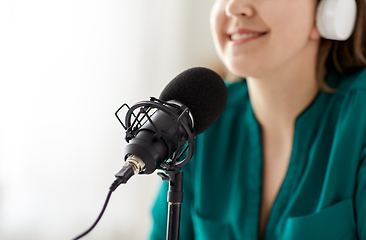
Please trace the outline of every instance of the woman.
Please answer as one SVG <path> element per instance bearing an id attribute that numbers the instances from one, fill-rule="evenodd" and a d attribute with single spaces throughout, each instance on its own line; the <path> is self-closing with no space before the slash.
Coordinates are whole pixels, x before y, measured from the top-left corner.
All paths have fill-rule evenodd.
<path id="1" fill-rule="evenodd" d="M 322 37 L 316 23 L 316 15 L 319 2 L 314 0 L 216 0 L 211 13 L 211 27 L 216 48 L 221 59 L 232 74 L 246 78 L 239 82 L 227 84 L 228 94 L 227 104 L 220 118 L 204 133 L 197 137 L 195 156 L 184 168 L 184 197 L 180 233 L 180 239 L 327 239 L 366 239 L 366 16 L 365 0 L 357 0 L 357 13 L 355 26 L 349 39 L 345 41 L 327 40 Z M 165 239 L 166 219 L 166 186 L 164 184 L 153 210 L 154 226 L 151 239 Z"/>

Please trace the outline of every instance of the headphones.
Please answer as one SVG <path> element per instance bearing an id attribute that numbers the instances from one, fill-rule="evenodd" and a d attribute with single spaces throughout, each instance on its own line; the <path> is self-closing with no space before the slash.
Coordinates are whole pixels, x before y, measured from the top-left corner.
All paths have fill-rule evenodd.
<path id="1" fill-rule="evenodd" d="M 321 36 L 326 39 L 342 41 L 347 40 L 351 35 L 355 26 L 356 20 L 357 11 L 356 0 L 321 0 L 318 6 L 316 16 L 316 25 Z"/>

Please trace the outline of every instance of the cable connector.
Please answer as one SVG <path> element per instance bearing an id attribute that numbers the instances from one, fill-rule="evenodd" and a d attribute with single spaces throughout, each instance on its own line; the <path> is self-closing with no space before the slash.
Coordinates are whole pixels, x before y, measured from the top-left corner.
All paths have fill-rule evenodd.
<path id="1" fill-rule="evenodd" d="M 137 156 L 132 154 L 130 155 L 128 155 L 126 161 L 125 160 L 125 165 L 130 166 L 133 168 L 134 174 L 138 174 L 144 171 L 145 167 L 145 163 Z M 117 172 L 116 177 L 118 177 L 118 173 Z"/>
<path id="2" fill-rule="evenodd" d="M 115 176 L 117 178 L 110 187 L 110 190 L 113 191 L 121 184 L 123 183 L 123 184 L 127 182 L 133 175 L 138 174 L 144 170 L 145 164 L 140 158 L 134 155 L 129 155 L 123 167 Z"/>
<path id="3" fill-rule="evenodd" d="M 120 184 L 125 183 L 134 175 L 134 172 L 132 166 L 126 165 L 124 165 L 122 169 L 115 175 L 117 179 L 114 181 L 110 187 L 110 190 L 113 191 L 117 188 Z"/>

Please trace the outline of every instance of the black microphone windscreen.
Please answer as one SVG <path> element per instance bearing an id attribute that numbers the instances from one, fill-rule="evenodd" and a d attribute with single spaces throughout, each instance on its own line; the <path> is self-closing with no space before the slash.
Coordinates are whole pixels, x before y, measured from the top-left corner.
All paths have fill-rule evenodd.
<path id="1" fill-rule="evenodd" d="M 191 112 L 194 120 L 194 128 L 197 135 L 205 131 L 209 126 L 215 122 L 220 115 L 226 104 L 227 96 L 227 92 L 225 84 L 221 77 L 215 72 L 209 69 L 201 67 L 197 67 L 186 70 L 175 77 L 163 90 L 159 98 L 159 99 L 164 101 L 175 100 L 187 106 Z"/>

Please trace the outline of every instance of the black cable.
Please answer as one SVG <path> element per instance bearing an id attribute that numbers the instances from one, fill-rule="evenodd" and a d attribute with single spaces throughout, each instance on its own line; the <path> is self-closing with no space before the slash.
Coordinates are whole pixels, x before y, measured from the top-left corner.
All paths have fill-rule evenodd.
<path id="1" fill-rule="evenodd" d="M 71 240 L 77 240 L 83 237 L 89 233 L 97 224 L 101 218 L 104 213 L 105 210 L 107 206 L 112 193 L 113 193 L 113 190 L 111 189 L 108 194 L 102 210 L 98 217 L 92 226 L 87 230 L 86 231 L 75 238 Z"/>
<path id="2" fill-rule="evenodd" d="M 125 183 L 134 175 L 134 172 L 131 166 L 129 165 L 124 165 L 122 169 L 116 175 L 117 178 L 115 180 L 110 187 L 110 190 L 108 194 L 101 212 L 100 213 L 98 217 L 92 226 L 87 230 L 83 233 L 71 240 L 77 240 L 83 237 L 89 233 L 97 224 L 103 215 L 105 210 L 107 206 L 112 193 L 120 184 Z"/>

